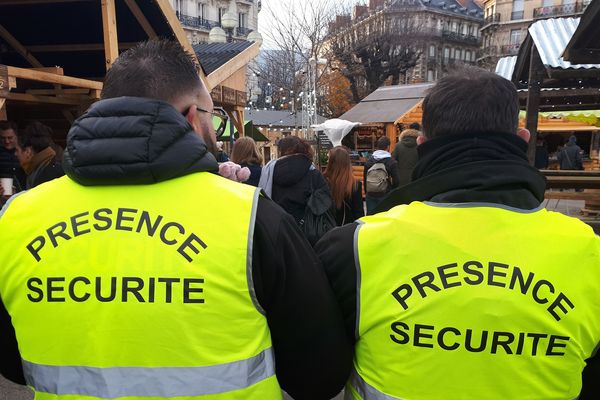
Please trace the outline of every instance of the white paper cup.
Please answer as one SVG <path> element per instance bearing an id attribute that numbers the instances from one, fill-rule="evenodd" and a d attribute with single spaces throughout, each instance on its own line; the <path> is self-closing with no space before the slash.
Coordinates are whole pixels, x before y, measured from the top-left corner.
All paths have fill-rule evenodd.
<path id="1" fill-rule="evenodd" d="M 3 190 L 3 195 L 7 196 L 9 195 L 13 195 L 13 178 L 0 178 L 0 185 L 2 186 Z"/>

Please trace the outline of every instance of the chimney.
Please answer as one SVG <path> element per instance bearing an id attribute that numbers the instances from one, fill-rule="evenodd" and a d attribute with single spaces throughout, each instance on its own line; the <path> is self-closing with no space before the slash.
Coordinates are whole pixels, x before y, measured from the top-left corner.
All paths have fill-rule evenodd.
<path id="1" fill-rule="evenodd" d="M 469 0 L 456 0 L 458 4 L 459 3 L 463 8 L 468 8 L 468 5 L 472 2 Z"/>
<path id="2" fill-rule="evenodd" d="M 355 20 L 363 16 L 368 14 L 369 10 L 368 6 L 364 5 L 355 5 L 353 12 L 353 19 L 355 19 Z"/>
<path id="3" fill-rule="evenodd" d="M 384 3 L 384 0 L 369 0 L 369 8 L 370 10 L 374 10 L 378 8 L 383 7 Z"/>

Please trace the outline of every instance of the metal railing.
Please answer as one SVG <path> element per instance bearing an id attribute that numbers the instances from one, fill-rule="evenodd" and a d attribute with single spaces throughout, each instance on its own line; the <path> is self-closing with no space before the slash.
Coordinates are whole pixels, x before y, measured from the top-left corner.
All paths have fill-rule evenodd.
<path id="1" fill-rule="evenodd" d="M 577 1 L 577 2 L 568 4 L 564 4 L 555 6 L 539 7 L 534 9 L 533 14 L 534 19 L 541 19 L 559 16 L 580 14 L 584 12 L 586 7 L 591 1 Z"/>
<path id="2" fill-rule="evenodd" d="M 500 13 L 497 13 L 490 15 L 485 18 L 484 21 L 483 27 L 488 26 L 486 25 L 496 24 L 500 22 L 501 20 L 501 15 Z"/>
<path id="3" fill-rule="evenodd" d="M 252 30 L 248 28 L 244 27 L 238 27 L 237 26 L 236 31 L 237 36 L 247 36 Z"/>
<path id="4" fill-rule="evenodd" d="M 504 45 L 501 47 L 502 55 L 517 55 L 519 51 L 521 45 L 520 43 L 518 44 L 512 44 Z"/>
<path id="5" fill-rule="evenodd" d="M 476 37 L 476 36 L 460 33 L 447 30 L 442 30 L 441 35 L 444 38 L 449 40 L 458 42 L 462 42 L 475 45 L 480 42 L 480 38 Z"/>
<path id="6" fill-rule="evenodd" d="M 198 17 L 190 16 L 176 12 L 177 17 L 182 24 L 182 25 L 193 28 L 209 30 L 215 27 L 220 26 L 219 22 L 213 21 Z"/>

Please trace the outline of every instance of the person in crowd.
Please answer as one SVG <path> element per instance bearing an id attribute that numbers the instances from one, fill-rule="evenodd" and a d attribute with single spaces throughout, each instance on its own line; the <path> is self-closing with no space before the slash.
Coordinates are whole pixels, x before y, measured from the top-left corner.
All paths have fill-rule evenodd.
<path id="1" fill-rule="evenodd" d="M 527 161 L 529 131 L 518 128 L 519 102 L 515 85 L 496 74 L 473 68 L 440 79 L 423 100 L 423 135 L 418 138 L 419 161 L 414 172 L 415 181 L 390 193 L 379 205 L 379 213 L 328 233 L 315 245 L 344 313 L 349 338 L 355 342 L 355 368 L 347 386 L 348 398 L 361 399 L 530 399 L 600 399 L 600 353 L 596 353 L 600 337 L 600 240 L 583 221 L 544 209 L 545 177 Z"/>
<path id="2" fill-rule="evenodd" d="M 549 154 L 547 144 L 544 138 L 538 133 L 537 139 L 536 140 L 536 144 L 534 166 L 538 169 L 547 169 L 549 164 Z"/>
<path id="3" fill-rule="evenodd" d="M 255 142 L 251 137 L 244 136 L 237 139 L 234 145 L 231 157 L 231 160 L 235 163 L 243 167 L 247 167 L 250 171 L 250 177 L 245 183 L 255 186 L 258 186 L 260 179 L 262 168 L 262 163 L 263 161 Z"/>
<path id="4" fill-rule="evenodd" d="M 17 134 L 17 125 L 10 121 L 0 121 L 0 177 L 13 179 L 13 185 L 16 191 L 20 191 L 25 189 L 26 179 L 26 174 L 20 166 L 16 156 Z"/>
<path id="5" fill-rule="evenodd" d="M 380 201 L 393 189 L 398 187 L 400 179 L 397 162 L 392 157 L 389 152 L 390 144 L 390 138 L 383 136 L 376 141 L 376 150 L 370 158 L 365 162 L 364 169 L 364 176 L 363 180 L 366 193 L 367 214 L 371 214 Z"/>
<path id="6" fill-rule="evenodd" d="M 327 167 L 324 174 L 329 185 L 334 203 L 335 211 L 335 219 L 338 226 L 342 226 L 352 222 L 364 216 L 364 206 L 362 196 L 362 186 L 361 181 L 355 179 L 353 173 L 349 151 L 343 146 L 336 146 L 329 150 Z"/>
<path id="7" fill-rule="evenodd" d="M 296 136 L 291 135 L 278 140 L 278 152 L 279 158 L 268 163 L 262 172 L 259 186 L 280 206 L 300 224 L 303 219 L 309 197 L 315 191 L 327 186 L 327 182 L 321 173 L 313 164 L 313 151 L 309 143 Z"/>
<path id="8" fill-rule="evenodd" d="M 0 337 L 2 345 L 0 373 L 13 381 L 24 382 L 43 396 L 55 398 L 199 398 L 282 399 L 281 387 L 296 399 L 329 399 L 340 391 L 352 365 L 352 349 L 345 336 L 340 312 L 318 259 L 291 217 L 254 187 L 234 182 L 217 175 L 218 165 L 213 152 L 224 123 L 214 130 L 212 97 L 199 78 L 194 58 L 175 42 L 164 40 L 147 41 L 120 54 L 105 77 L 101 98 L 76 120 L 68 133 L 63 165 L 67 175 L 13 197 L 0 214 Z"/>
<path id="9" fill-rule="evenodd" d="M 392 158 L 397 162 L 398 168 L 398 186 L 402 186 L 410 183 L 414 168 L 418 160 L 417 145 L 416 141 L 418 136 L 420 135 L 420 131 L 416 129 L 410 128 L 401 132 L 398 143 L 396 145 L 392 154 Z M 419 126 L 419 123 L 415 123 L 410 125 L 412 126 Z"/>
<path id="10" fill-rule="evenodd" d="M 223 149 L 223 142 L 219 140 L 216 144 L 217 151 L 216 158 L 217 162 L 222 163 L 229 161 L 229 157 L 228 156 Z"/>
<path id="11" fill-rule="evenodd" d="M 564 147 L 560 150 L 557 156 L 560 166 L 560 170 L 583 170 L 583 161 L 581 153 L 581 148 L 576 144 L 577 142 L 576 137 L 573 135 L 569 137 L 568 141 Z"/>
<path id="12" fill-rule="evenodd" d="M 55 151 L 52 146 L 53 145 L 51 128 L 39 122 L 33 122 L 26 127 L 18 136 L 16 151 L 16 155 L 22 168 L 27 173 L 26 185 L 26 189 L 30 189 L 43 183 L 60 177 L 64 175 L 64 171 Z"/>

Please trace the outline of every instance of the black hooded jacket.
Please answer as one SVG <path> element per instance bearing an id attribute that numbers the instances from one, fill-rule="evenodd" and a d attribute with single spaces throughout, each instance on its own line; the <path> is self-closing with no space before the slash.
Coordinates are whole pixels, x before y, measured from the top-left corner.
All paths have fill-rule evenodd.
<path id="1" fill-rule="evenodd" d="M 289 215 L 267 198 L 261 197 L 258 203 L 252 252 L 253 281 L 257 299 L 266 312 L 276 358 L 276 375 L 282 387 L 297 399 L 330 399 L 342 389 L 350 370 L 352 361 L 352 348 L 345 336 L 340 311 L 317 257 Z M 218 164 L 198 134 L 194 132 L 184 117 L 168 104 L 159 101 L 137 98 L 117 98 L 97 102 L 74 124 L 68 136 L 63 168 L 70 178 L 84 186 L 111 185 L 139 185 L 154 184 L 185 175 L 218 171 Z M 3 355 L 0 360 L 0 374 L 19 383 L 24 382 L 20 365 L 20 358 L 9 316 L 0 301 L 0 335 Z M 216 204 L 202 204 L 199 198 L 199 207 L 213 207 L 215 213 L 226 212 Z M 173 199 L 174 208 L 178 199 Z"/>
<path id="2" fill-rule="evenodd" d="M 303 217 L 308 198 L 313 191 L 328 185 L 322 174 L 316 169 L 312 167 L 312 162 L 307 156 L 300 154 L 294 154 L 278 159 L 273 172 L 272 199 L 294 218 L 298 223 Z"/>
<path id="3" fill-rule="evenodd" d="M 386 211 L 398 205 L 419 201 L 429 201 L 439 203 L 489 203 L 529 210 L 539 207 L 544 199 L 545 177 L 528 164 L 526 143 L 516 135 L 500 134 L 480 135 L 451 135 L 431 140 L 418 147 L 419 161 L 413 173 L 413 182 L 389 193 L 376 208 L 375 213 Z M 357 315 L 357 276 L 354 246 L 354 237 L 358 224 L 354 223 L 330 231 L 316 244 L 315 249 L 322 262 L 343 312 L 349 340 L 354 341 Z M 600 399 L 600 354 L 589 360 L 583 375 L 583 388 L 580 399 Z"/>

